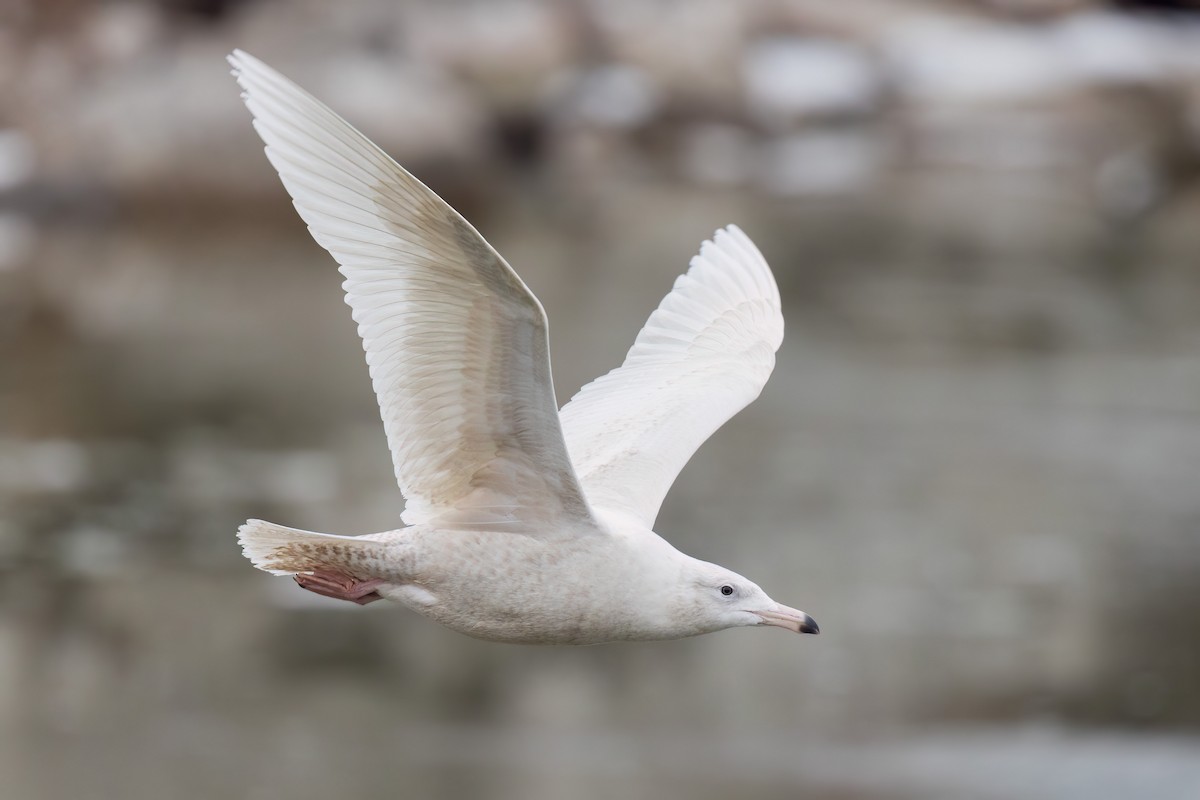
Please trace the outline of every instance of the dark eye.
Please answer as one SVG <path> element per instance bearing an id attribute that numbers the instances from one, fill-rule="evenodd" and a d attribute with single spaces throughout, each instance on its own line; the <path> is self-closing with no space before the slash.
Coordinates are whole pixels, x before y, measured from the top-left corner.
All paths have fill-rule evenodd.
<path id="1" fill-rule="evenodd" d="M 721 594 L 725 596 L 729 596 L 734 594 L 734 586 L 726 584 L 721 586 L 720 589 Z"/>

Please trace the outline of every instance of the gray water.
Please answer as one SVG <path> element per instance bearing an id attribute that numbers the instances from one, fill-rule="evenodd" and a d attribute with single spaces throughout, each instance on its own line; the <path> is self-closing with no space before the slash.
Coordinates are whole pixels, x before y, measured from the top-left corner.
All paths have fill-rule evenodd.
<path id="1" fill-rule="evenodd" d="M 865 197 L 791 202 L 617 178 L 585 192 L 498 177 L 508 196 L 455 200 L 538 294 L 548 311 L 559 402 L 615 364 L 700 241 L 725 222 L 738 221 L 768 255 L 784 294 L 787 337 L 765 394 L 701 449 L 666 501 L 657 529 L 684 551 L 738 570 L 821 622 L 820 638 L 744 629 L 678 642 L 571 649 L 522 648 L 472 641 L 398 608 L 348 608 L 252 570 L 239 554 L 232 533 L 250 515 L 305 528 L 355 534 L 395 527 L 402 508 L 358 343 L 333 265 L 286 209 L 234 208 L 227 214 L 149 213 L 29 226 L 29 255 L 0 274 L 0 768 L 7 798 L 313 798 L 330 796 L 551 798 L 691 796 L 695 798 L 1200 797 L 1200 492 L 1200 239 L 1194 195 L 1144 221 L 1106 219 L 1050 178 L 911 177 Z"/>

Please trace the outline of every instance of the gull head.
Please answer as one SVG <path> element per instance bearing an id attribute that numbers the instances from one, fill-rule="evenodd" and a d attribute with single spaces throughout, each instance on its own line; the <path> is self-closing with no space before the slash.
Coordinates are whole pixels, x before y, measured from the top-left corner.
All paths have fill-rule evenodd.
<path id="1" fill-rule="evenodd" d="M 700 634 L 734 627 L 763 625 L 783 628 L 793 632 L 815 634 L 819 633 L 819 626 L 807 613 L 781 604 L 770 598 L 759 586 L 742 576 L 722 567 L 690 558 L 690 568 L 684 570 L 682 590 L 678 612 Z"/>

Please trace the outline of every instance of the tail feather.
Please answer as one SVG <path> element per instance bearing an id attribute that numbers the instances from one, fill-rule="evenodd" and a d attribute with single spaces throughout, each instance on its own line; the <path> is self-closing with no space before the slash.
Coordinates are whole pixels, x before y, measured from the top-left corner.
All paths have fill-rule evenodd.
<path id="1" fill-rule="evenodd" d="M 383 559 L 384 543 L 368 538 L 320 533 L 291 528 L 252 518 L 238 529 L 237 538 L 244 554 L 257 569 L 282 576 L 332 568 L 363 576 L 372 565 Z"/>

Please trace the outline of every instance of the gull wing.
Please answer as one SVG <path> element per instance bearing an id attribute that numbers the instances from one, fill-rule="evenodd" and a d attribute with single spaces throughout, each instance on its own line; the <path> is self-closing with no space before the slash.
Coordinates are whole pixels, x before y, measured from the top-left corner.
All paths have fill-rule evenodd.
<path id="1" fill-rule="evenodd" d="M 652 528 L 666 493 L 690 457 L 711 434 L 759 395 L 773 369 L 784 328 L 777 285 L 766 262 L 749 237 L 732 224 L 704 244 L 641 331 L 621 366 L 582 388 L 560 412 L 569 453 L 592 506 L 625 513 Z"/>
<path id="2" fill-rule="evenodd" d="M 564 445 L 551 377 L 546 316 L 539 302 L 501 256 L 457 212 L 330 109 L 254 57 L 236 50 L 229 59 L 269 158 L 316 241 L 333 255 L 346 279 L 343 286 L 361 337 L 399 483 L 408 503 L 402 519 L 409 524 L 432 522 L 448 525 L 519 525 L 522 531 L 564 532 L 593 530 L 592 518 Z"/>

